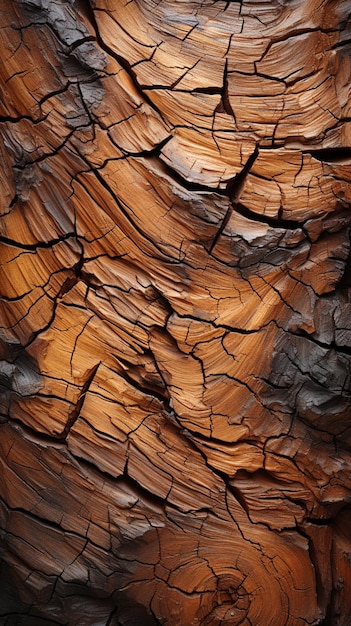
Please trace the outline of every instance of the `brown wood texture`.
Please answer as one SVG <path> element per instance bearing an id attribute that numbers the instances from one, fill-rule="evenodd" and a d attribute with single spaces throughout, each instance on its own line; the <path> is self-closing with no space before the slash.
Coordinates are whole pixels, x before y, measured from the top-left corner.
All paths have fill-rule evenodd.
<path id="1" fill-rule="evenodd" d="M 351 197 L 350 2 L 341 0 L 1 0 L 1 313 L 0 625 L 138 626 L 348 626 L 351 622 L 351 346 L 350 203 Z"/>

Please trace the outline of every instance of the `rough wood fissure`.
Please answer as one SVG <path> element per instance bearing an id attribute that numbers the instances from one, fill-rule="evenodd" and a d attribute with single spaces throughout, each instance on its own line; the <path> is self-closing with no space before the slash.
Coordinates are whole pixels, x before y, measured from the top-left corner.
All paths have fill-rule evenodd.
<path id="1" fill-rule="evenodd" d="M 350 291 L 351 109 L 350 4 L 342 0 L 1 0 L 1 99 L 0 108 L 1 192 L 1 336 L 0 625 L 127 626 L 166 624 L 170 626 L 348 626 L 351 622 L 351 306 Z"/>

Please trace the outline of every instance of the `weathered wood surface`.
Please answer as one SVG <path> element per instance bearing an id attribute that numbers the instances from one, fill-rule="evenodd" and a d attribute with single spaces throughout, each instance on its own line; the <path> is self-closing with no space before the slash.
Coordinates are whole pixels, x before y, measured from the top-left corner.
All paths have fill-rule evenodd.
<path id="1" fill-rule="evenodd" d="M 252 1 L 114 0 L 1 0 L 1 233 L 2 419 L 0 429 L 1 461 L 1 625 L 51 625 L 285 626 L 312 625 L 348 626 L 351 613 L 351 488 L 350 465 L 351 422 L 350 184 L 351 180 L 350 43 L 349 3 L 341 0 Z"/>

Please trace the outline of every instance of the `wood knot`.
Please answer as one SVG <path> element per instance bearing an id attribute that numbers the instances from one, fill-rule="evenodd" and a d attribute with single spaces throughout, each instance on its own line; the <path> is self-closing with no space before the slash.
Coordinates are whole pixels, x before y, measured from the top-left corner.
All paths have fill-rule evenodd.
<path id="1" fill-rule="evenodd" d="M 223 574 L 218 576 L 216 584 L 216 588 L 213 593 L 211 599 L 211 607 L 209 612 L 203 622 L 204 626 L 234 626 L 243 622 L 247 614 L 249 606 L 249 597 L 242 585 L 242 578 L 237 578 L 231 574 Z"/>

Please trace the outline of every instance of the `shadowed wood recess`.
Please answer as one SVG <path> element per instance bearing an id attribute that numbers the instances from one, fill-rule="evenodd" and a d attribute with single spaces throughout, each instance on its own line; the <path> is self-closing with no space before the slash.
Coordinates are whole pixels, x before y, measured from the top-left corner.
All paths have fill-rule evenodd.
<path id="1" fill-rule="evenodd" d="M 351 622 L 351 275 L 350 248 L 351 200 L 351 42 L 350 1 L 341 0 L 1 0 L 0 75 L 1 224 L 0 613 L 0 626 L 349 626 Z"/>

